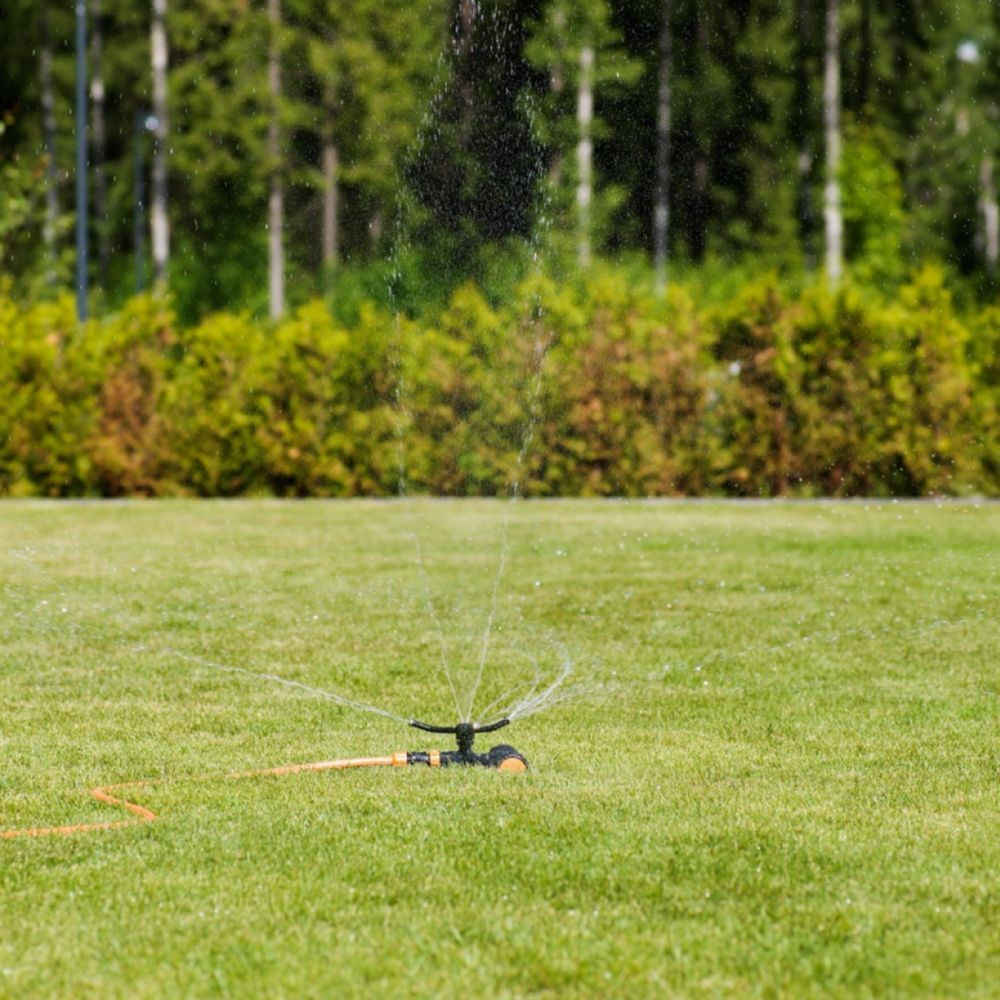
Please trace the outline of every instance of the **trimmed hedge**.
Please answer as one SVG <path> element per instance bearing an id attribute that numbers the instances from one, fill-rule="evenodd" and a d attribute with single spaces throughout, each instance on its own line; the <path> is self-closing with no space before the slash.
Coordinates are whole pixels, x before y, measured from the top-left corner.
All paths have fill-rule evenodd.
<path id="1" fill-rule="evenodd" d="M 940 272 L 927 268 L 889 304 L 870 301 L 849 287 L 834 296 L 817 287 L 790 299 L 775 282 L 750 286 L 724 308 L 702 311 L 680 287 L 659 304 L 615 273 L 598 274 L 585 288 L 558 287 L 541 277 L 525 282 L 513 304 L 493 309 L 474 287 L 462 287 L 433 321 L 395 318 L 365 307 L 352 330 L 339 328 L 323 303 L 312 302 L 278 325 L 261 324 L 242 314 L 215 314 L 193 328 L 180 329 L 168 303 L 138 296 L 119 313 L 77 327 L 71 299 L 23 306 L 0 287 L 0 493 L 11 495 L 392 495 L 403 481 L 412 490 L 454 495 L 506 493 L 515 479 L 525 495 L 846 495 L 995 494 L 1000 480 L 1000 308 L 988 308 L 966 321 L 957 316 Z"/>

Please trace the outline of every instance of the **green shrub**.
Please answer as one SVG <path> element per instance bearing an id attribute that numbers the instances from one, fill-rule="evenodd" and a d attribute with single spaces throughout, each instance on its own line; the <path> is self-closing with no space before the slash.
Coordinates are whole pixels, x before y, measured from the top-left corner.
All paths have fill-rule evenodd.
<path id="1" fill-rule="evenodd" d="M 981 457 L 982 477 L 979 487 L 985 492 L 994 495 L 1000 492 L 1000 305 L 982 310 L 970 326 L 969 358 L 975 385 L 973 406 L 974 414 L 971 423 L 977 437 L 975 446 Z"/>
<path id="2" fill-rule="evenodd" d="M 139 296 L 129 301 L 119 314 L 102 324 L 93 324 L 94 350 L 100 359 L 96 392 L 98 419 L 83 444 L 94 476 L 89 485 L 104 496 L 163 495 L 182 491 L 183 477 L 170 478 L 176 464 L 170 449 L 169 430 L 164 412 L 172 375 L 171 359 L 178 340 L 170 307 L 150 296 Z"/>
<path id="3" fill-rule="evenodd" d="M 845 128 L 845 140 L 840 172 L 844 224 L 845 250 L 854 281 L 880 288 L 897 287 L 905 274 L 902 250 L 905 236 L 906 217 L 902 181 L 895 165 L 891 134 L 878 126 L 848 122 Z"/>
<path id="4" fill-rule="evenodd" d="M 545 412 L 542 455 L 549 492 L 589 495 L 669 495 L 703 492 L 708 485 L 710 466 L 701 433 L 709 395 L 708 366 L 703 353 L 701 328 L 689 299 L 679 290 L 672 291 L 666 320 L 655 317 L 655 308 L 620 278 L 606 276 L 595 281 L 583 310 L 554 309 L 552 315 L 564 318 L 557 328 L 548 377 L 551 381 Z"/>
<path id="5" fill-rule="evenodd" d="M 78 496 L 94 488 L 94 477 L 89 457 L 83 445 L 98 423 L 98 407 L 94 391 L 101 373 L 100 345 L 94 342 L 95 324 L 78 327 L 71 297 L 62 295 L 57 301 L 22 307 L 10 298 L 9 289 L 0 285 L 0 397 L 4 402 L 0 409 L 0 492 L 8 496 Z"/>
<path id="6" fill-rule="evenodd" d="M 791 492 L 830 495 L 961 493 L 990 487 L 983 462 L 988 407 L 975 408 L 975 368 L 967 356 L 968 331 L 956 317 L 940 271 L 928 267 L 901 290 L 898 300 L 886 306 L 869 303 L 849 287 L 834 295 L 819 287 L 803 293 L 797 302 L 786 302 L 774 282 L 752 286 L 714 318 L 716 356 L 727 366 L 716 413 L 725 457 L 718 484 L 727 492 L 779 495 Z"/>
<path id="7" fill-rule="evenodd" d="M 794 444 L 793 382 L 797 376 L 789 309 L 775 283 L 764 282 L 748 287 L 733 303 L 709 316 L 714 354 L 721 364 L 714 374 L 715 391 L 710 417 L 719 447 L 714 466 L 715 484 L 725 492 L 740 495 L 782 495 L 804 482 Z"/>
<path id="8" fill-rule="evenodd" d="M 384 493 L 391 480 L 393 431 L 392 408 L 379 390 L 380 375 L 388 369 L 388 320 L 369 307 L 362 307 L 358 323 L 351 332 L 336 327 L 325 304 L 312 302 L 274 330 L 257 360 L 259 377 L 256 381 L 254 408 L 259 417 L 255 436 L 269 489 L 279 495 L 307 496 L 312 495 L 348 496 Z"/>
<path id="9" fill-rule="evenodd" d="M 5 495 L 387 495 L 400 489 L 455 495 L 832 495 L 996 492 L 1000 479 L 999 308 L 986 309 L 966 322 L 959 318 L 941 272 L 929 267 L 901 288 L 893 302 L 873 301 L 847 285 L 835 295 L 820 286 L 789 294 L 771 277 L 750 282 L 729 303 L 700 310 L 681 286 L 660 303 L 624 270 L 595 272 L 585 287 L 536 276 L 521 283 L 503 304 L 493 305 L 475 285 L 462 286 L 436 314 L 413 320 L 360 303 L 354 322 L 344 325 L 320 302 L 308 303 L 283 322 L 263 325 L 246 314 L 219 313 L 185 329 L 167 301 L 138 296 L 112 316 L 77 325 L 71 299 L 24 305 L 0 286 L 0 395 L 0 491 Z"/>
<path id="10" fill-rule="evenodd" d="M 940 270 L 927 268 L 902 289 L 898 301 L 885 309 L 882 320 L 887 325 L 887 347 L 883 377 L 891 405 L 884 421 L 887 464 L 879 471 L 893 492 L 906 494 L 961 493 L 981 488 L 981 454 L 972 425 L 974 388 L 973 371 L 968 359 L 968 330 L 953 314 L 951 299 Z"/>
<path id="11" fill-rule="evenodd" d="M 171 369 L 161 406 L 170 453 L 169 479 L 202 496 L 229 496 L 268 491 L 263 445 L 258 434 L 261 418 L 261 404 L 258 397 L 270 371 L 275 350 L 274 333 L 251 321 L 247 315 L 219 313 L 206 318 L 194 328 L 182 333 L 178 340 L 178 354 Z"/>

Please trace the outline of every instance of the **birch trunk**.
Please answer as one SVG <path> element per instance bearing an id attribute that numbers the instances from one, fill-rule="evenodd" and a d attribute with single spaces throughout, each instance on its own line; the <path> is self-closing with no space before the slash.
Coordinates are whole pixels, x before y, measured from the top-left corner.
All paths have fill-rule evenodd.
<path id="1" fill-rule="evenodd" d="M 278 35 L 281 23 L 281 13 L 280 0 L 268 0 L 267 11 L 271 30 L 268 63 L 268 81 L 271 100 L 271 109 L 267 142 L 267 154 L 269 163 L 270 181 L 268 235 L 269 257 L 269 291 L 270 315 L 272 319 L 279 319 L 285 312 L 285 286 L 283 232 L 284 216 L 284 190 L 281 157 L 281 138 L 279 118 L 279 106 L 281 98 L 281 76 L 279 42 Z"/>
<path id="2" fill-rule="evenodd" d="M 814 210 L 811 183 L 814 155 L 810 114 L 812 87 L 810 65 L 811 7 L 810 0 L 796 0 L 796 25 L 797 35 L 794 126 L 798 149 L 797 163 L 798 173 L 797 204 L 798 226 L 806 269 L 812 271 L 816 264 L 814 249 Z"/>
<path id="3" fill-rule="evenodd" d="M 994 165 L 991 157 L 987 156 L 981 160 L 979 175 L 980 185 L 980 207 L 983 219 L 983 249 L 987 271 L 996 275 L 1000 261 L 1000 208 L 994 183 Z"/>
<path id="4" fill-rule="evenodd" d="M 329 136 L 324 143 L 322 154 L 323 192 L 322 256 L 324 264 L 330 271 L 336 267 L 338 251 L 337 236 L 338 204 L 338 181 L 337 176 L 339 160 L 337 147 Z"/>
<path id="5" fill-rule="evenodd" d="M 50 285 L 56 283 L 56 230 L 59 210 L 58 199 L 58 173 L 56 159 L 56 126 L 53 81 L 52 76 L 52 45 L 46 2 L 41 11 L 42 24 L 40 58 L 40 75 L 44 146 L 46 155 L 46 204 L 43 235 L 47 264 L 47 280 Z"/>
<path id="6" fill-rule="evenodd" d="M 336 267 L 338 251 L 337 235 L 339 198 L 338 183 L 339 151 L 334 139 L 334 127 L 337 111 L 337 89 L 334 79 L 328 79 L 324 91 L 323 109 L 324 113 L 321 160 L 322 182 L 322 258 L 328 277 Z M 327 36 L 327 43 L 332 49 L 336 38 L 331 31 Z"/>
<path id="7" fill-rule="evenodd" d="M 705 254 L 707 239 L 708 193 L 709 163 L 703 128 L 696 121 L 693 139 L 693 158 L 690 235 L 691 254 L 693 259 L 700 262 Z M 695 60 L 694 79 L 696 94 L 700 89 L 706 76 L 709 44 L 709 15 L 705 5 L 695 4 L 695 35 L 694 44 Z"/>
<path id="8" fill-rule="evenodd" d="M 103 77 L 103 23 L 102 0 L 91 0 L 91 56 L 92 68 L 91 89 L 93 165 L 95 213 L 97 224 L 99 283 L 102 289 L 106 288 L 110 254 L 108 235 L 108 211 L 106 161 L 105 87 Z"/>
<path id="9" fill-rule="evenodd" d="M 471 133 L 474 104 L 474 96 L 472 74 L 470 62 L 473 49 L 476 17 L 476 7 L 475 0 L 458 0 L 457 16 L 454 20 L 452 46 L 457 58 L 457 68 L 462 104 L 460 133 L 462 147 L 467 146 Z"/>
<path id="10" fill-rule="evenodd" d="M 581 268 L 589 267 L 591 256 L 592 158 L 593 154 L 592 129 L 593 123 L 593 84 L 594 52 L 591 47 L 585 46 L 580 50 L 579 65 L 579 84 L 577 114 L 578 130 L 577 162 L 578 170 L 577 204 L 578 210 L 578 261 Z"/>
<path id="11" fill-rule="evenodd" d="M 566 77 L 566 71 L 563 59 L 563 51 L 561 45 L 553 59 L 550 75 L 550 91 L 555 98 L 557 105 L 561 104 L 561 98 L 565 89 Z M 562 152 L 557 146 L 553 152 L 549 173 L 549 182 L 552 192 L 558 192 L 562 183 L 563 173 L 563 157 Z M 552 22 L 557 35 L 561 40 L 564 35 L 566 26 L 566 14 L 564 6 L 560 3 L 555 6 L 552 15 Z"/>
<path id="12" fill-rule="evenodd" d="M 671 128 L 671 59 L 672 53 L 671 12 L 671 0 L 663 0 L 661 14 L 658 91 L 657 104 L 657 163 L 656 196 L 654 211 L 655 290 L 658 297 L 665 295 L 667 280 L 669 222 L 669 167 Z"/>
<path id="13" fill-rule="evenodd" d="M 861 11 L 858 86 L 859 95 L 858 100 L 859 109 L 862 115 L 867 115 L 868 105 L 871 98 L 871 88 L 873 45 L 872 0 L 861 0 Z"/>
<path id="14" fill-rule="evenodd" d="M 838 0 L 827 0 L 825 42 L 824 95 L 824 115 L 826 158 L 826 179 L 824 201 L 826 244 L 826 274 L 832 286 L 836 286 L 842 276 L 843 264 L 843 226 L 840 189 L 838 177 L 841 151 L 840 112 L 840 82 L 839 21 Z"/>
<path id="15" fill-rule="evenodd" d="M 384 232 L 384 217 L 381 208 L 376 208 L 373 212 L 368 227 L 370 238 L 370 246 L 374 249 L 380 245 Z"/>
<path id="16" fill-rule="evenodd" d="M 76 289 L 78 322 L 83 323 L 88 314 L 89 271 L 88 193 L 88 147 L 87 80 L 86 21 L 87 9 L 85 0 L 76 0 L 75 7 L 76 49 L 76 81 L 75 92 L 76 166 L 75 170 L 76 218 Z"/>
<path id="17" fill-rule="evenodd" d="M 162 288 L 166 284 L 169 261 L 170 241 L 168 210 L 168 126 L 167 85 L 168 52 L 166 26 L 167 0 L 152 0 L 151 50 L 153 93 L 153 112 L 156 122 L 154 133 L 151 193 L 151 227 L 154 279 L 157 286 Z"/>

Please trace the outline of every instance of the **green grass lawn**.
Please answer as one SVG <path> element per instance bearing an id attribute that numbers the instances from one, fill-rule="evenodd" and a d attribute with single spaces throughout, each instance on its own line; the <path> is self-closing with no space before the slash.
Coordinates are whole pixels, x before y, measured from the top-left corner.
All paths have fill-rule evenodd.
<path id="1" fill-rule="evenodd" d="M 122 818 L 87 795 L 91 786 L 157 776 L 167 779 L 138 795 L 161 819 L 149 825 L 64 838 L 0 840 L 0 996 L 30 996 L 900 996 L 996 996 L 1000 975 L 1000 763 L 998 693 L 1000 507 L 974 503 L 716 504 L 593 502 L 266 502 L 2 503 L 3 648 L 0 669 L 0 829 Z M 519 680 L 552 680 L 568 658 L 579 696 L 516 722 L 495 741 L 512 741 L 532 762 L 527 776 L 475 770 L 377 769 L 260 779 L 192 781 L 193 776 L 437 745 L 398 721 L 211 664 L 277 674 L 406 716 L 451 723 L 457 711 L 441 662 L 450 663 L 459 704 L 470 692 L 491 607 L 494 618 L 475 715 Z M 507 562 L 492 599 L 500 552 Z"/>

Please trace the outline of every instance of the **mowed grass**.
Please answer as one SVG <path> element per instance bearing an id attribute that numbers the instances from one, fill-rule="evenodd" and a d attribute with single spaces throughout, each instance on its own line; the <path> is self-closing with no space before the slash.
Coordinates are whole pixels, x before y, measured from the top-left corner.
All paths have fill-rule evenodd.
<path id="1" fill-rule="evenodd" d="M 2 503 L 3 649 L 0 664 L 0 829 L 121 818 L 88 796 L 90 786 L 160 776 L 137 797 L 161 816 L 150 825 L 62 838 L 0 840 L 0 996 L 31 996 L 996 996 L 1000 975 L 1000 778 L 998 639 L 1000 507 L 970 503 L 716 504 L 593 502 L 301 502 Z M 531 759 L 527 776 L 473 770 L 379 769 L 233 781 L 228 771 L 436 745 L 399 722 L 210 664 L 269 672 L 431 722 L 452 722 L 457 711 L 441 666 L 443 644 L 460 701 L 473 687 L 501 552 L 506 552 L 476 711 L 522 675 L 553 678 L 566 656 L 590 691 L 497 733 Z"/>

